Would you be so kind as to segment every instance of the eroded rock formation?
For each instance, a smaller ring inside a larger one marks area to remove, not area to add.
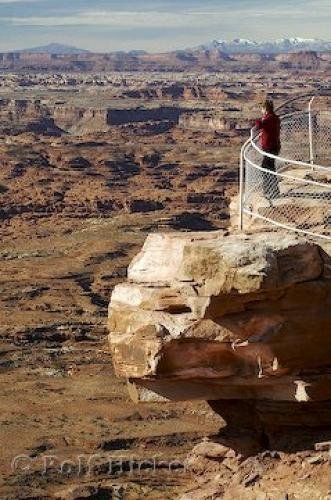
[[[38,99],[0,99],[0,117],[2,121],[0,132],[4,130],[6,134],[16,130],[16,133],[29,132],[41,133],[46,132],[56,135],[70,133],[74,135],[81,135],[93,133],[105,133],[115,126],[119,126],[151,122],[155,126],[163,127],[165,131],[177,125],[181,115],[187,109],[175,106],[157,106],[148,108],[138,107],[120,109],[108,108],[96,108],[75,106],[64,103],[59,104],[43,103]]]
[[[331,280],[329,255],[316,244],[310,243],[294,235],[278,232],[226,235],[221,232],[180,234],[150,234],[141,252],[129,266],[127,283],[119,284],[113,292],[109,310],[110,343],[117,375],[129,379],[132,397],[142,400],[155,397],[175,400],[210,399],[212,407],[226,419],[229,429],[258,431],[260,438],[269,440],[270,428],[275,435],[284,426],[319,429],[329,433],[331,391],[330,386],[330,370]]]
[[[282,61],[278,60],[277,54],[266,54],[237,53],[227,54],[217,48],[205,49],[201,48],[197,50],[190,49],[171,52],[157,53],[148,53],[133,51],[126,53],[113,52],[105,54],[93,53],[69,54],[30,53],[26,52],[0,53],[0,69],[5,70],[47,71],[52,72],[71,72],[144,71],[188,71],[202,69],[208,71],[242,69],[261,71],[261,60],[264,67],[271,71],[282,67]],[[318,53],[311,51],[298,52],[298,56],[294,57],[294,67],[318,70],[329,67],[327,63],[326,51]],[[281,58],[293,55],[291,54],[281,53]],[[293,67],[290,61],[289,67]]]

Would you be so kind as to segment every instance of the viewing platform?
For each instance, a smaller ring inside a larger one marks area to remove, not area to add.
[[[295,98],[278,108],[277,112],[281,120],[281,150],[278,156],[264,152],[259,145],[259,134],[252,128],[251,137],[242,147],[240,166],[239,223],[240,229],[272,225],[311,236],[331,240],[331,92],[324,92],[317,96],[302,96]],[[275,172],[263,168],[262,163],[265,156],[275,159]],[[306,103],[306,109],[302,109]]]

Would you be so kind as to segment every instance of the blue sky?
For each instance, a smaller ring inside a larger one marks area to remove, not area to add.
[[[260,40],[294,36],[309,38],[313,37],[330,39],[331,9],[331,0],[130,0],[0,0],[0,51],[12,50],[46,44],[52,42],[66,43],[96,51],[143,49],[151,51],[163,51],[194,46],[216,39],[248,38]]]

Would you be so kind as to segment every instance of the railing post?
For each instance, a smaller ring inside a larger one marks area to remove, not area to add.
[[[243,219],[244,209],[244,203],[245,191],[244,187],[245,183],[245,151],[247,146],[253,142],[256,129],[257,128],[253,127],[250,132],[250,137],[242,147],[241,149],[240,158],[239,181],[239,203],[238,201],[239,220],[238,227],[241,232],[244,228],[244,223]]]
[[[310,162],[313,166],[314,162],[314,145],[313,128],[313,124],[312,107],[313,101],[314,103],[315,96],[310,99],[308,108],[309,118],[309,142],[310,158]]]
[[[245,175],[244,170],[244,153],[245,145],[241,148],[240,159],[239,181],[239,205],[238,209],[239,211],[239,230],[242,231],[243,229],[243,216],[244,194],[244,179]]]

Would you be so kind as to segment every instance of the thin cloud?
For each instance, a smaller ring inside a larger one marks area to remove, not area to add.
[[[148,29],[157,27],[164,28],[169,27],[173,28],[191,26],[197,28],[201,26],[215,25],[228,20],[238,26],[238,20],[245,20],[242,27],[251,20],[264,18],[266,23],[276,22],[285,24],[293,17],[299,24],[301,20],[305,20],[309,10],[309,21],[319,19],[323,22],[331,13],[330,1],[320,0],[314,0],[314,10],[311,0],[285,4],[280,1],[277,5],[267,5],[257,1],[248,3],[244,0],[240,0],[235,4],[228,5],[225,0],[219,7],[213,3],[207,2],[199,6],[190,1],[174,5],[168,1],[168,10],[155,8],[154,10],[147,7],[141,10],[141,5],[137,2],[137,10],[124,10],[104,8],[97,9],[98,0],[94,2],[94,9],[82,9],[74,12],[72,3],[61,8],[60,13],[47,11],[47,7],[54,7],[54,1],[45,2],[46,6],[39,7],[35,14],[24,15],[0,16],[0,21],[16,26],[47,27],[86,26],[96,27],[100,26],[120,28],[143,28]],[[0,0],[2,4],[10,2],[18,3],[23,0]],[[25,0],[25,2],[36,2],[39,0]]]
[[[139,27],[148,29],[150,27],[180,27],[193,25],[197,26],[206,25],[206,23],[218,24],[219,20],[215,19],[215,14],[207,12],[203,13],[199,12],[186,12],[178,13],[152,11],[142,12],[116,11],[112,12],[108,11],[101,12],[95,11],[86,11],[76,15],[64,16],[52,16],[18,17],[2,18],[2,20],[17,26],[101,26],[129,28]],[[228,12],[223,12],[218,15],[226,16]]]
[[[5,4],[19,3],[23,4],[27,3],[31,3],[41,1],[39,0],[0,0],[0,4],[6,5]]]
[[[285,13],[277,9],[268,11],[256,10],[247,12],[239,10],[225,11],[197,11],[191,12],[187,11],[177,12],[176,13],[151,11],[143,12],[116,11],[112,12],[106,11],[102,12],[94,11],[88,11],[79,13],[75,15],[49,16],[14,17],[0,17],[0,21],[14,26],[41,27],[77,27],[81,26],[117,28],[130,29],[141,28],[146,30],[158,28],[164,29],[169,28],[185,28],[198,29],[202,27],[212,27],[224,25],[224,22],[228,22],[238,26],[238,18],[244,17],[246,23],[253,22],[260,22],[264,20],[272,19],[279,24],[288,22],[293,20],[299,23],[305,21],[306,15],[302,11],[288,9]],[[323,20],[320,13],[310,14],[310,22]]]

